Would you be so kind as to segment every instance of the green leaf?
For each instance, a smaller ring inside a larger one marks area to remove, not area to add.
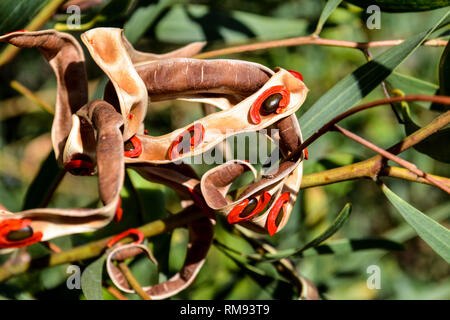
[[[186,6],[176,5],[171,8],[169,13],[163,17],[156,27],[155,30],[157,38],[168,42],[181,43],[196,41],[212,41],[241,42],[249,39],[268,40],[297,36],[305,33],[307,29],[307,21],[300,19],[289,19],[264,16],[241,11],[224,11],[202,5],[188,5]]]
[[[450,95],[450,81],[449,77],[450,73],[450,42],[448,43],[447,43],[446,47],[441,57],[439,68],[440,92],[441,95]]]
[[[412,206],[392,192],[384,183],[381,188],[384,193],[391,203],[400,213],[403,217],[416,231],[421,238],[437,253],[447,262],[450,262],[450,231]]]
[[[420,79],[402,74],[397,72],[393,72],[385,81],[389,90],[398,89],[405,93],[406,95],[411,94],[415,94],[434,95],[439,91],[439,86],[433,83]],[[414,103],[414,105],[419,105],[424,108],[429,109],[437,109],[430,106],[433,105],[429,102],[425,102],[419,101]],[[444,110],[443,108],[439,108],[439,110]]]
[[[267,254],[263,257],[271,260],[274,259],[278,260],[285,258],[296,255],[299,255],[306,250],[313,247],[317,246],[335,234],[343,225],[347,220],[350,215],[351,211],[351,204],[347,203],[344,207],[339,213],[335,220],[333,222],[331,226],[327,228],[324,232],[305,245],[299,249],[289,249],[277,252],[276,254]]]
[[[394,250],[403,250],[403,246],[396,242],[386,239],[340,239],[342,240],[331,241],[323,245],[318,246],[307,250],[301,255],[305,257],[310,256],[328,254],[341,255],[366,250],[372,250],[376,249],[387,250],[391,251]]]
[[[444,128],[434,133],[414,146],[416,150],[431,157],[432,158],[446,163],[450,163],[450,148],[448,148],[448,141],[450,141],[450,128]],[[410,135],[421,128],[412,120],[408,103],[402,102],[401,104],[400,102],[404,122],[404,126],[406,135]]]
[[[36,0],[32,1],[24,0],[2,0],[0,3],[0,35],[18,30],[23,28],[39,11],[42,8],[47,4],[48,0]]]
[[[50,194],[63,173],[63,171],[58,165],[56,161],[54,152],[52,150],[48,156],[43,162],[37,175],[33,180],[27,191],[24,202],[23,206],[23,210],[32,209],[32,208],[41,207],[43,202]]]
[[[433,31],[437,29],[445,19],[449,16],[450,12],[447,12],[432,28],[425,32],[423,32],[384,52],[371,61],[365,64],[339,82],[319,99],[299,120],[304,138],[309,138],[313,133],[333,118],[352,107],[382,82],[392,71],[421,45]]]
[[[431,10],[445,7],[450,5],[450,0],[345,0],[348,2],[358,6],[364,9],[371,5],[375,5],[379,6],[382,11],[391,12],[410,12]]]
[[[105,262],[106,258],[106,253],[86,267],[81,276],[81,286],[83,293],[88,300],[103,300],[102,278],[103,270],[103,266]]]
[[[449,77],[450,71],[450,43],[447,43],[440,60],[439,67],[439,94],[442,95],[450,96],[450,81]],[[445,106],[440,104],[434,103],[431,105],[431,109],[436,110],[446,110]]]
[[[230,253],[222,246],[216,246],[220,250],[229,258],[241,269],[242,273],[248,276],[252,279],[265,291],[274,299],[293,299],[295,292],[293,285],[281,277],[279,275],[273,265],[266,263],[259,264],[258,266],[254,266],[246,261],[242,261]]]
[[[325,7],[321,13],[316,29],[314,33],[315,35],[319,35],[326,21],[332,13],[339,5],[342,1],[343,0],[330,0],[326,3]]]
[[[130,18],[124,25],[124,33],[127,39],[133,44],[137,42],[153,23],[159,17],[162,12],[174,4],[182,1],[178,0],[160,0],[157,4],[153,4],[146,7],[142,7],[137,9]]]

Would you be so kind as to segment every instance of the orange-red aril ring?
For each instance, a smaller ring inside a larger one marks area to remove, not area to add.
[[[134,244],[138,244],[142,243],[145,237],[142,231],[132,228],[133,229],[129,229],[117,235],[110,239],[107,243],[107,247],[109,247],[109,248],[116,244],[117,242],[126,237],[130,235],[133,235],[137,237],[137,239],[134,243]]]
[[[142,145],[138,137],[134,136],[125,142],[124,149],[124,154],[126,157],[133,158],[139,157],[142,152]]]
[[[18,30],[10,32],[4,34],[2,35],[6,35],[18,32],[28,32],[28,30],[24,29],[20,30]]]
[[[290,94],[288,90],[285,86],[281,85],[277,85],[270,88],[263,92],[255,101],[252,105],[250,109],[250,118],[253,124],[259,124],[261,121],[261,115],[266,115],[274,112],[280,114],[289,105],[290,99]],[[264,107],[271,109],[271,110],[263,110]],[[273,107],[275,103],[276,108]],[[281,97],[278,96],[281,95]],[[272,110],[274,111],[270,112]]]
[[[270,235],[273,236],[276,232],[278,228],[277,224],[276,226],[276,221],[281,209],[285,203],[289,201],[290,196],[289,192],[285,192],[277,199],[268,216],[267,223],[267,229]]]
[[[203,141],[205,133],[205,127],[200,123],[196,123],[189,127],[174,140],[171,144],[168,151],[168,155],[170,160],[172,160],[178,157],[187,151],[193,150]]]
[[[116,209],[114,217],[114,221],[117,223],[121,221],[123,214],[123,209],[121,207],[121,203],[122,201],[120,197],[119,198],[118,203]]]
[[[295,77],[300,80],[303,81],[303,77],[302,74],[296,71],[292,70],[286,70],[289,72]]]
[[[80,154],[76,154],[71,157],[71,160],[64,164],[64,169],[74,175],[83,176],[88,176],[93,174],[95,166],[90,157],[86,155]]]
[[[307,148],[306,148],[302,151],[304,151],[304,155],[306,161],[307,160],[309,159],[309,156]]]
[[[233,224],[249,220],[257,215],[262,212],[269,202],[271,198],[270,192],[265,191],[260,197],[258,201],[256,198],[245,199],[234,207],[228,215],[227,218],[228,223]]]
[[[42,232],[33,232],[31,225],[30,227],[31,220],[27,219],[7,219],[0,222],[0,248],[15,248],[27,246],[35,243],[40,241],[43,235]]]

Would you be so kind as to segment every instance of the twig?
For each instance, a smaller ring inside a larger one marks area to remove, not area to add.
[[[444,96],[414,95],[407,95],[405,96],[401,96],[382,99],[377,100],[354,107],[350,109],[331,120],[319,129],[296,149],[292,153],[289,157],[288,160],[296,158],[299,154],[313,142],[321,136],[332,129],[334,125],[346,118],[356,113],[367,109],[392,103],[396,102],[405,101],[426,101],[438,103],[445,105],[450,105],[450,96]],[[450,121],[450,111],[445,113],[447,121]],[[429,135],[424,136],[418,141],[416,143],[422,140]],[[435,132],[441,128],[440,127],[434,131]],[[409,140],[417,140],[415,138]]]
[[[237,53],[267,49],[271,48],[282,47],[306,45],[317,45],[338,47],[351,48],[356,48],[362,50],[375,47],[395,46],[403,42],[405,40],[390,40],[382,41],[362,42],[346,41],[342,40],[326,39],[311,35],[306,36],[256,43],[252,44],[242,45],[215,50],[198,54],[194,58],[204,59],[219,56]],[[444,46],[448,43],[446,40],[434,39],[423,42],[423,46]]]
[[[446,186],[446,185],[435,179],[425,172],[421,170],[415,165],[381,148],[359,136],[337,125],[334,125],[335,130],[341,133],[347,137],[365,146],[378,153],[389,160],[393,161],[406,168],[418,176],[424,178],[432,184],[438,187],[449,194],[450,194],[450,188]]]
[[[54,111],[51,105],[49,104],[45,101],[40,98],[27,88],[17,81],[14,80],[10,82],[10,86],[24,96],[30,100],[35,103],[45,111],[52,115],[54,115]]]
[[[130,300],[126,297],[115,288],[113,286],[109,286],[105,288],[117,299],[120,300]]]
[[[39,30],[52,16],[58,8],[65,0],[51,0],[35,17],[25,28],[26,30],[33,31]],[[16,56],[20,49],[20,48],[12,45],[8,45],[3,51],[0,55],[0,66],[4,65],[10,61]]]
[[[430,184],[430,182],[418,176],[406,169],[402,168],[384,165],[382,157],[377,155],[373,158],[349,165],[314,173],[308,174],[303,176],[301,184],[301,189],[320,186],[352,180],[365,178],[374,180],[381,176],[392,177],[414,182],[426,184]],[[434,175],[428,175],[440,181],[450,187],[450,179]]]
[[[135,278],[125,263],[125,262],[122,261],[118,263],[119,267],[127,280],[131,286],[136,292],[143,300],[152,300],[148,293],[143,289],[139,283]]]

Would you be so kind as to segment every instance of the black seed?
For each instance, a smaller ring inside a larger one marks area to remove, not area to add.
[[[284,211],[283,207],[281,207],[279,212],[278,213],[275,223],[276,226],[278,227],[280,224],[282,220],[284,215]]]
[[[124,149],[126,151],[131,151],[135,149],[135,148],[132,142],[130,141],[132,140],[129,140],[125,142]]]
[[[256,207],[258,203],[258,201],[256,198],[252,197],[253,198],[250,198],[248,203],[246,207],[244,209],[239,215],[240,218],[244,218],[251,214],[252,212]]]
[[[279,106],[279,104],[283,97],[280,93],[275,93],[266,98],[262,104],[261,108],[260,109],[260,114],[263,115],[268,115],[276,111],[276,110]]]
[[[10,231],[7,236],[7,239],[10,241],[18,241],[26,239],[32,236],[33,234],[33,229],[29,226],[28,226],[18,230]]]

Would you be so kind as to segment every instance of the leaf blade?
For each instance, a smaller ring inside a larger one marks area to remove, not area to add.
[[[381,187],[383,192],[391,203],[400,213],[409,225],[414,228],[420,237],[437,253],[449,263],[450,261],[450,231],[409,204],[393,192],[384,184]]]
[[[449,16],[450,12],[447,12],[434,26],[427,31],[421,33],[386,51],[378,56],[374,59],[368,62],[340,81],[313,104],[305,114],[299,119],[302,130],[303,136],[307,139],[318,129],[335,117],[353,106],[380,84],[394,69],[417,49],[427,38],[431,33],[441,26],[442,22]]]
[[[88,300],[103,300],[102,276],[103,270],[103,266],[105,262],[106,258],[106,254],[105,254],[86,267],[81,276],[81,285],[82,291],[85,296]]]
[[[315,35],[319,35],[325,23],[334,10],[339,6],[342,1],[343,0],[329,0],[322,11],[316,28],[313,34]]]

